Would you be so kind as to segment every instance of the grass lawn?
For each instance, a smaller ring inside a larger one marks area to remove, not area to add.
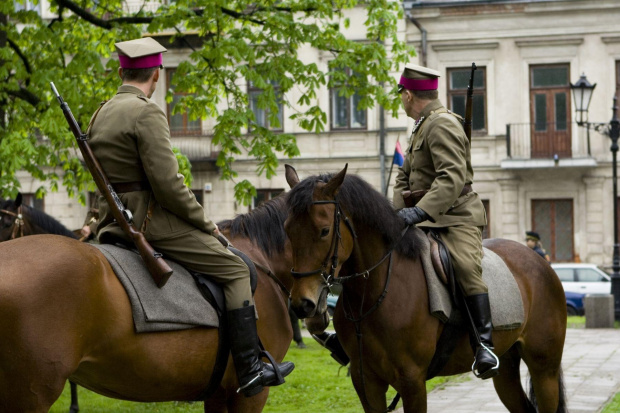
[[[330,356],[328,352],[311,339],[305,339],[307,349],[299,349],[293,344],[285,358],[296,363],[296,368],[292,374],[288,376],[284,385],[272,388],[264,413],[305,413],[309,412],[356,413],[361,412],[361,405],[345,368],[341,368]],[[81,411],[93,413],[113,412],[117,413],[132,412],[182,412],[203,413],[202,403],[169,402],[165,403],[138,403],[115,400],[103,397],[80,387],[78,391]],[[69,385],[67,384],[61,398],[52,406],[51,413],[68,413],[70,401]],[[443,384],[451,378],[438,377],[427,382],[427,392]],[[397,392],[390,388],[387,397],[389,404]],[[461,375],[452,378],[458,378],[462,380]]]
[[[601,412],[602,413],[615,413],[620,411],[620,393],[616,393],[613,399],[605,406]]]

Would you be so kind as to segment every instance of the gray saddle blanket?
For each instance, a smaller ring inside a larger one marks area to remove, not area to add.
[[[503,260],[491,250],[484,248],[484,256],[482,261],[483,273],[483,280],[488,285],[493,329],[506,330],[517,328],[523,324],[524,318],[523,302],[519,288],[512,274]],[[445,323],[451,316],[453,304],[447,287],[437,276],[430,258],[430,243],[422,230],[415,228],[417,238],[422,246],[421,258],[427,281],[429,296],[430,313]]]
[[[149,273],[138,254],[129,250],[106,244],[91,244],[104,254],[127,293],[131,306],[136,333],[168,331],[188,329],[200,326],[209,327],[218,327],[219,323],[216,311],[202,295],[198,288],[194,279],[186,269],[174,262],[166,260],[174,272],[163,288],[158,288]]]

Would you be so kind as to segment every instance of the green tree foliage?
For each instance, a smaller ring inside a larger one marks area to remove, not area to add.
[[[257,173],[274,176],[280,156],[293,157],[299,154],[294,135],[273,132],[257,125],[249,107],[244,78],[265,91],[259,98],[259,106],[271,112],[270,124],[277,125],[277,106],[282,103],[291,118],[304,129],[318,133],[324,130],[327,117],[316,101],[319,88],[338,87],[347,97],[356,92],[362,96],[361,108],[369,108],[379,104],[395,113],[399,104],[399,97],[392,93],[394,81],[392,74],[414,53],[397,35],[397,25],[403,14],[399,0],[202,0],[152,1],[130,8],[122,0],[50,0],[53,19],[42,19],[36,11],[15,10],[19,1],[0,1],[0,182],[0,190],[4,196],[14,196],[18,190],[17,171],[24,170],[53,189],[62,183],[73,196],[93,187],[91,179],[76,156],[76,146],[50,89],[49,82],[53,81],[84,129],[101,101],[113,95],[120,82],[117,75],[118,61],[112,58],[115,42],[137,38],[143,33],[173,33],[172,41],[185,42],[191,51],[190,58],[179,65],[173,80],[176,90],[189,93],[175,107],[175,113],[187,112],[191,119],[216,118],[212,139],[219,152],[217,163],[223,178],[235,180],[237,200],[247,202],[254,189],[248,181],[236,181],[234,159],[246,153],[258,160]],[[343,33],[351,24],[342,11],[364,6],[366,20],[353,22],[366,27],[366,41],[349,41]],[[315,63],[304,59],[303,50],[310,47],[330,56],[329,70],[322,70]],[[293,88],[300,98],[289,101]],[[274,93],[273,83],[278,84],[282,93]],[[344,68],[351,69],[352,76],[344,75]],[[189,34],[200,42],[188,42]]]

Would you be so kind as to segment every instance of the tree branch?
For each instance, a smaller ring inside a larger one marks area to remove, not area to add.
[[[26,70],[29,74],[33,74],[32,69],[27,58],[22,52],[17,44],[9,38],[7,38],[7,40],[10,46],[20,58],[25,66]],[[29,77],[27,80],[26,78],[26,85],[29,85],[30,81]]]
[[[30,104],[34,107],[37,108],[37,107],[41,101],[37,95],[31,92],[25,88],[20,86],[19,90],[6,90],[6,93],[11,96],[22,99]]]
[[[138,16],[122,17],[110,19],[108,20],[100,18],[82,8],[72,1],[68,0],[55,0],[59,7],[65,7],[83,19],[96,26],[107,29],[112,29],[115,23],[124,24],[145,24],[153,21],[154,17]]]

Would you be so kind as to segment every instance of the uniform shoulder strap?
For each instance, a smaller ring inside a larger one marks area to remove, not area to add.
[[[102,101],[99,107],[94,114],[91,119],[88,126],[86,133],[86,135],[89,135],[90,133],[91,128],[99,112],[102,108],[107,102],[107,100],[103,100],[105,101]]]

